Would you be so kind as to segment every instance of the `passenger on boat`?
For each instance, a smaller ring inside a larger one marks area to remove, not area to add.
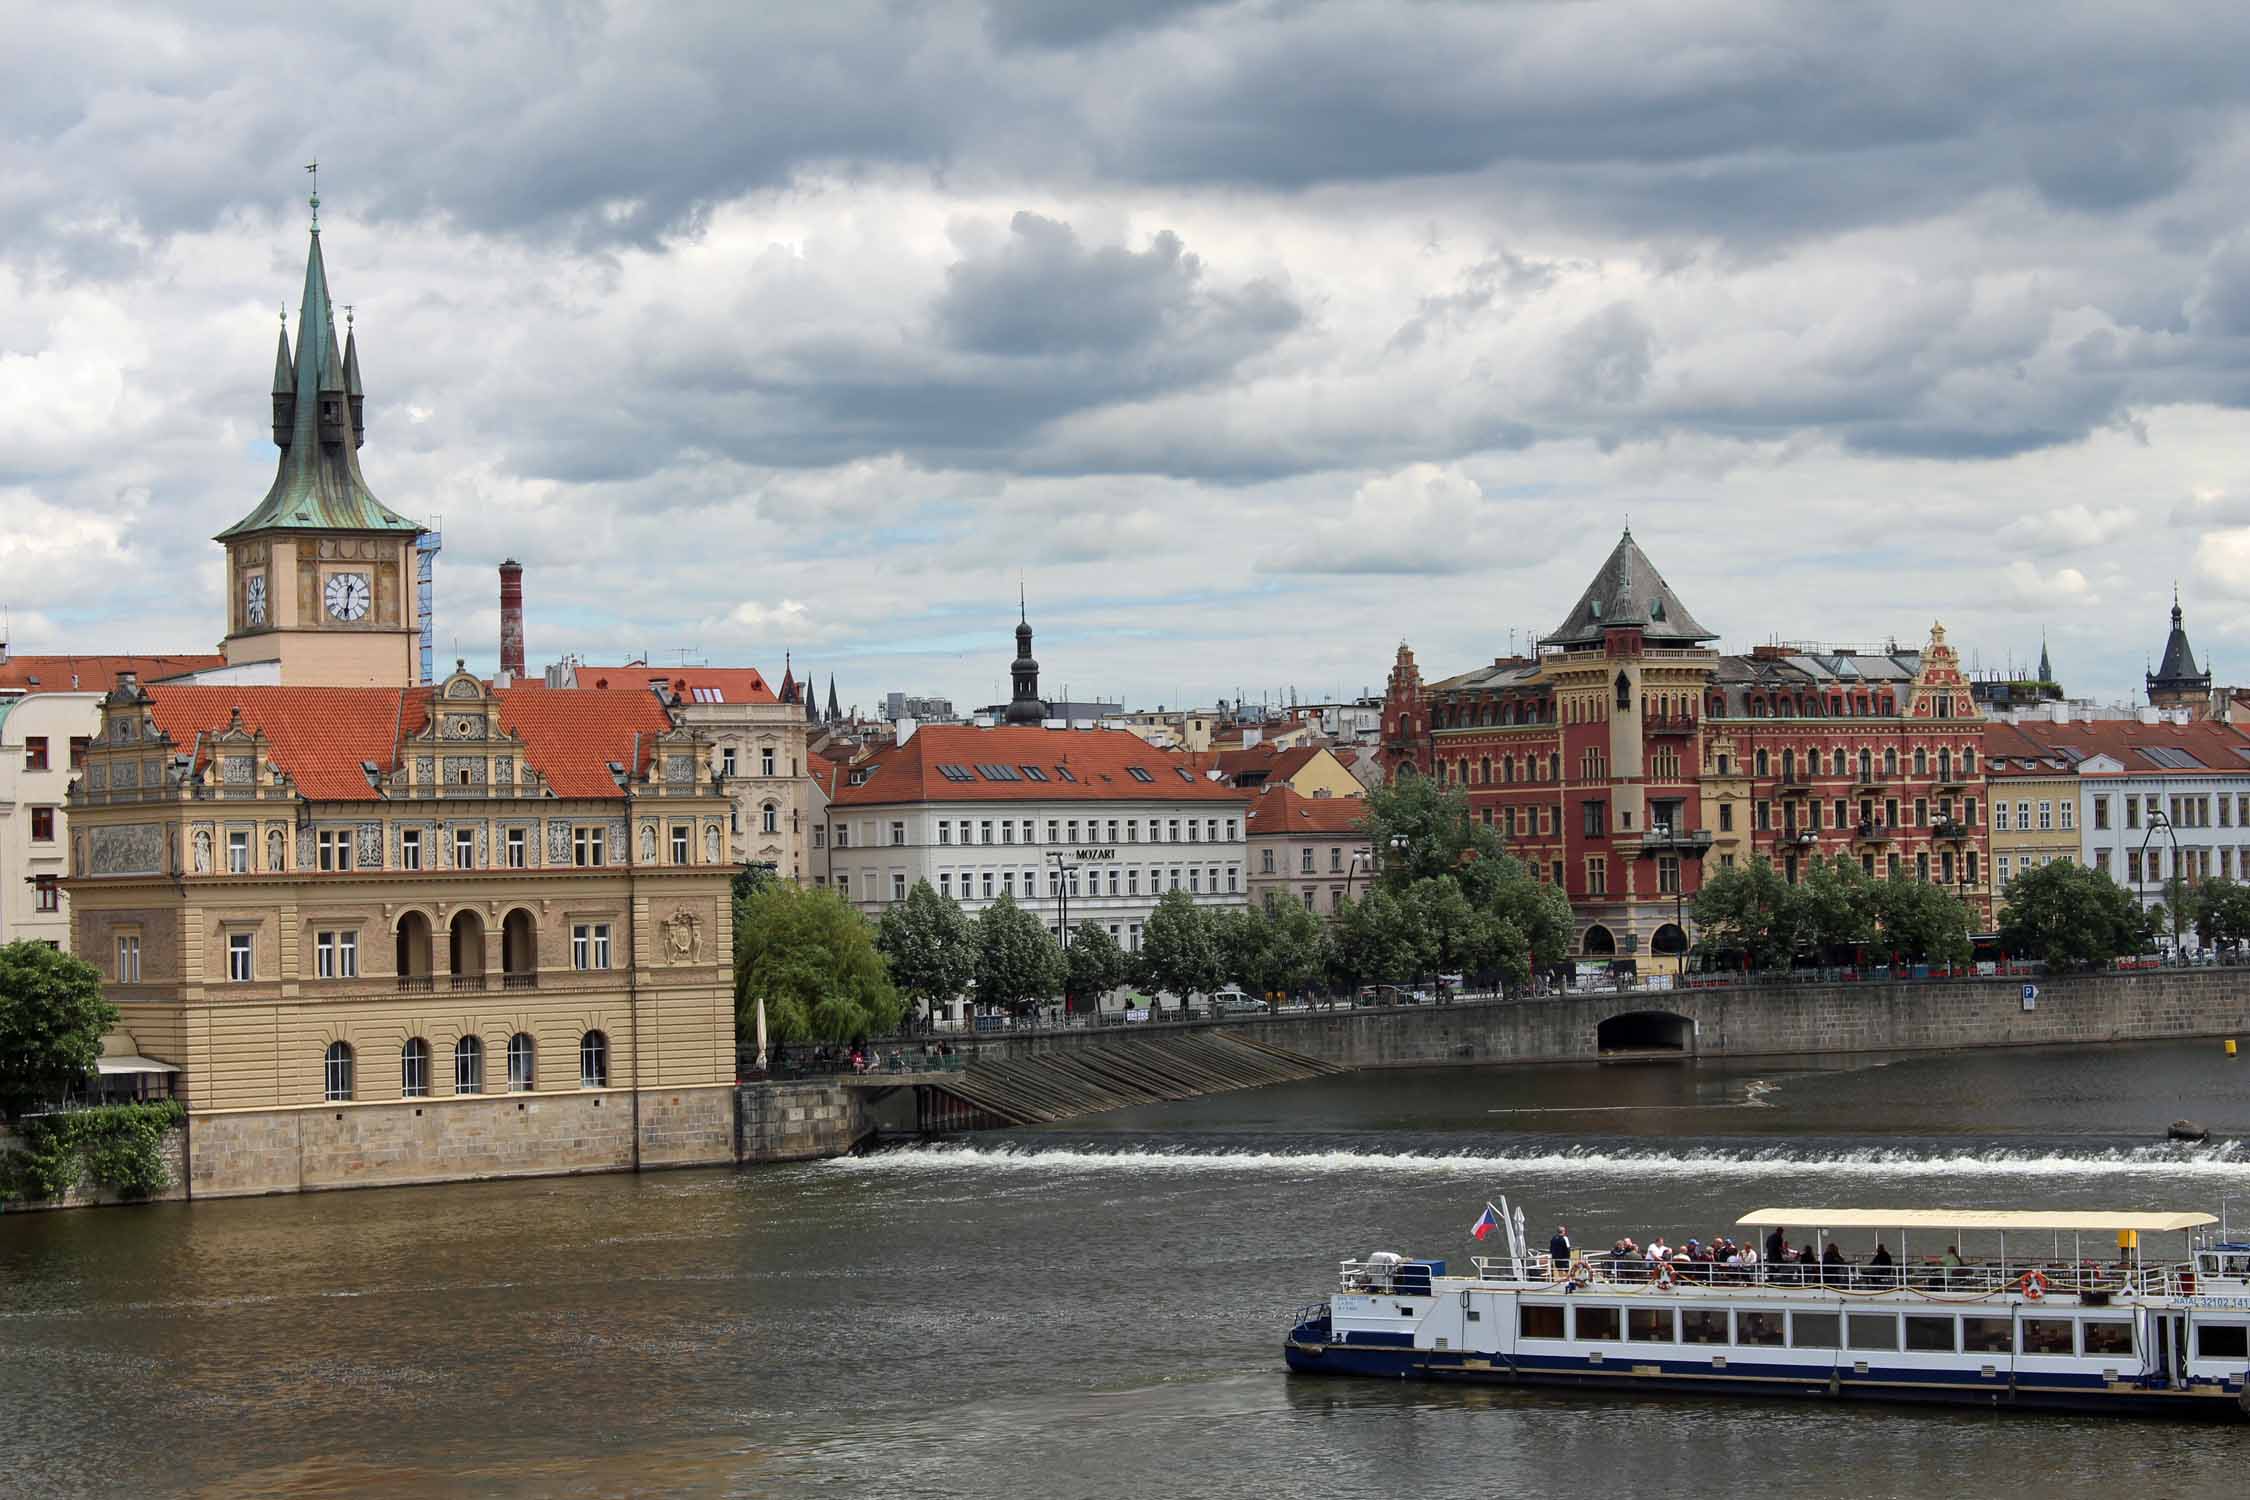
[[[1764,1257],[1768,1263],[1779,1263],[1787,1258],[1789,1249],[1784,1229],[1775,1228],[1766,1239],[1764,1250]]]
[[[1572,1260],[1572,1247],[1565,1224],[1558,1226],[1550,1241],[1549,1252],[1552,1260],[1556,1266],[1567,1266]]]
[[[1825,1284],[1840,1285],[1848,1281],[1850,1262],[1843,1256],[1837,1243],[1831,1239],[1822,1258],[1822,1280]]]
[[[1868,1263],[1870,1280],[1877,1284],[1892,1284],[1895,1280],[1892,1258],[1886,1246],[1879,1239]]]

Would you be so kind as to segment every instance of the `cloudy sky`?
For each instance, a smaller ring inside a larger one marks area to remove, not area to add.
[[[1432,673],[1461,670],[1555,626],[1624,523],[1724,642],[1919,640],[1934,618],[1985,668],[2036,657],[2042,630],[2071,690],[2114,701],[2136,693],[2177,579],[2196,641],[2225,680],[2250,683],[2250,9],[2236,3],[1246,3],[614,4],[0,5],[0,593],[17,651],[208,649],[221,621],[218,531],[255,505],[273,472],[266,394],[279,309],[301,290],[307,161],[319,157],[330,285],[357,313],[369,400],[365,472],[392,507],[443,524],[438,649],[492,664],[497,560],[526,562],[530,654],[809,666],[862,705],[891,689],[1002,698],[1020,573],[1051,691],[1148,703],[1376,688],[1401,637]]]

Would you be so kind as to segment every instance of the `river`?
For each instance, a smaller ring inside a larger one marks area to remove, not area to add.
[[[0,1493],[28,1495],[493,1495],[1406,1496],[1459,1494],[2046,1496],[2113,1484],[2168,1497],[2238,1495],[2250,1481],[2250,1429],[1691,1398],[1642,1400],[1286,1377],[1278,1349],[1294,1307],[1326,1291],[1336,1259],[1378,1248],[1465,1258],[1470,1223],[1489,1194],[1525,1202],[1541,1244],[1560,1216],[1585,1246],[1631,1234],[1703,1235],[1766,1203],[2217,1209],[2227,1193],[2250,1218],[2250,1065],[2201,1042],[1868,1058],[1414,1070],[1356,1074],[830,1163],[331,1194],[0,1217]],[[2163,1144],[2164,1125],[2185,1115],[2212,1127],[2208,1147]]]

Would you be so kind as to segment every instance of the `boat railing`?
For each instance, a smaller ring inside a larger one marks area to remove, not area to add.
[[[1782,1262],[1735,1266],[1709,1262],[1651,1262],[1640,1256],[1587,1255],[1575,1258],[1566,1269],[1546,1263],[1534,1272],[1535,1279],[1643,1287],[1658,1283],[1719,1288],[1829,1289],[1869,1294],[1903,1289],[1941,1296],[1989,1296],[2036,1287],[2042,1296],[2092,1297],[2186,1295],[2196,1291],[2196,1273],[2192,1262],[2125,1264],[2029,1258],[1947,1264],[1919,1260],[1883,1266],[1860,1263]],[[1480,1278],[1515,1279],[1513,1260],[1476,1261]]]

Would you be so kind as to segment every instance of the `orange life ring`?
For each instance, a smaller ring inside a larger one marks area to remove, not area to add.
[[[2049,1284],[2048,1280],[2040,1271],[2032,1270],[2019,1279],[2018,1288],[2026,1299],[2033,1302],[2042,1300]]]

